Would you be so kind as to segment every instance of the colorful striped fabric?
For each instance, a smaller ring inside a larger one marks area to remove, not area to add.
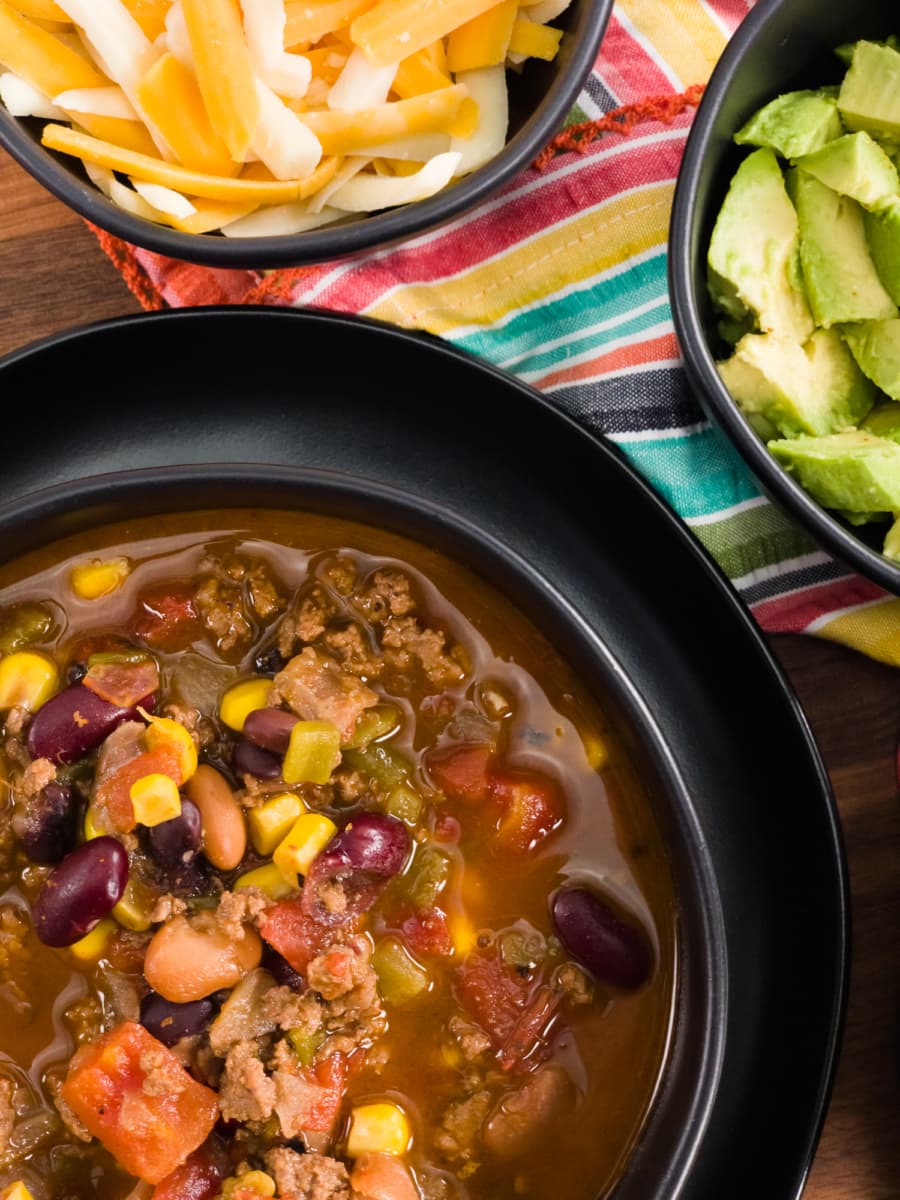
[[[667,230],[674,185],[694,106],[720,52],[750,7],[744,0],[618,0],[595,68],[570,116],[567,144],[580,144],[580,151],[557,148],[498,195],[449,225],[386,251],[311,268],[262,274],[211,270],[170,260],[98,236],[147,307],[208,303],[291,303],[361,314],[432,333],[519,376],[618,446],[641,474],[666,498],[717,560],[765,630],[811,633],[843,643],[900,666],[900,602],[831,559],[761,493],[724,436],[707,422],[687,383],[673,329],[666,279]]]

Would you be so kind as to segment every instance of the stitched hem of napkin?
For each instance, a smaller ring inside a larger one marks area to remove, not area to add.
[[[606,133],[614,133],[626,137],[642,122],[670,123],[689,107],[697,107],[706,85],[696,84],[681,93],[649,96],[638,102],[612,110],[599,118],[573,125],[556,135],[535,160],[533,166],[543,170],[556,155],[568,152],[583,153],[591,143]],[[138,260],[133,246],[91,223],[87,222],[102,248],[120,273],[124,281],[145,310],[157,310],[168,307],[162,291]],[[255,272],[251,273],[246,292],[232,302],[242,304],[289,304],[293,298],[293,289],[298,281],[313,272],[316,268],[298,267],[269,271],[261,277]]]

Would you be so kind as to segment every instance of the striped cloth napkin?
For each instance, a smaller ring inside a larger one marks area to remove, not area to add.
[[[760,492],[729,441],[705,419],[684,375],[666,291],[667,230],[675,178],[694,111],[709,75],[727,41],[751,7],[751,0],[617,0],[598,60],[565,127],[528,171],[470,214],[393,249],[312,267],[269,272],[225,271],[191,265],[126,245],[95,229],[101,243],[145,308],[230,303],[311,305],[378,318],[406,328],[426,330],[521,377],[591,429],[612,440],[685,521],[722,567],[764,631],[804,632],[843,643],[884,661],[900,666],[900,601],[834,561]]]

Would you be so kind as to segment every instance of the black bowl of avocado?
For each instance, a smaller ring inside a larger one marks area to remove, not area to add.
[[[875,0],[828,6],[817,0],[760,0],[730,40],[711,77],[688,137],[674,198],[669,234],[669,280],[675,328],[690,381],[710,416],[725,430],[769,496],[805,526],[821,547],[874,582],[900,595],[900,13]]]

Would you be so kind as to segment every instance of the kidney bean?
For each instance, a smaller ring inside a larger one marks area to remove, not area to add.
[[[148,945],[144,962],[144,975],[151,988],[165,999],[180,1004],[201,1000],[222,989],[231,989],[251,970],[259,965],[263,945],[255,930],[245,926],[241,938],[233,938],[216,926],[211,916],[190,922],[183,914],[172,918],[158,929]]]
[[[282,772],[282,757],[261,748],[246,738],[241,738],[235,746],[232,757],[232,768],[239,776],[248,775],[261,779],[279,779]]]
[[[272,707],[265,707],[251,711],[246,717],[243,728],[244,737],[263,749],[282,755],[287,751],[292,729],[300,721],[296,715],[288,711]]]
[[[336,867],[344,866],[386,879],[391,878],[402,870],[410,851],[411,841],[407,826],[398,819],[382,813],[362,812],[352,818],[341,832],[334,837],[323,850],[321,858]]]
[[[125,708],[102,699],[80,682],[76,682],[58,693],[39,708],[30,725],[27,738],[28,751],[36,758],[46,758],[58,764],[73,764],[96,748],[115,728],[126,720],[141,719],[136,706]],[[155,703],[155,693],[140,700],[140,707],[151,711]]]
[[[651,951],[643,933],[617,916],[608,905],[593,892],[583,887],[567,887],[557,892],[551,903],[552,918],[557,933],[569,955],[598,979],[608,984],[625,989],[634,989],[642,985],[650,975],[652,967]]]
[[[100,920],[108,915],[124,893],[128,877],[128,856],[122,844],[112,837],[103,836],[84,843],[64,857],[47,878],[33,905],[32,915],[35,932],[45,944],[58,947],[71,945],[89,932]]]
[[[155,992],[149,992],[142,1001],[140,1008],[140,1023],[168,1047],[174,1046],[182,1038],[203,1032],[211,1022],[217,1011],[217,1007],[213,1000],[206,998],[191,1002],[179,1004],[171,1002]]]
[[[188,796],[198,809],[202,819],[203,852],[212,865],[221,870],[231,870],[239,864],[245,854],[247,843],[247,832],[243,813],[228,782],[222,774],[208,764],[201,764],[186,785]]]
[[[201,848],[202,840],[202,817],[199,809],[193,801],[187,797],[182,797],[180,815],[174,818],[147,829],[146,838],[150,851],[155,861],[164,868],[178,868],[192,861]]]
[[[75,791],[72,786],[54,781],[46,785],[37,796],[29,800],[26,809],[13,817],[13,827],[29,859],[33,862],[43,864],[56,864],[77,845],[78,838],[80,805]]]

